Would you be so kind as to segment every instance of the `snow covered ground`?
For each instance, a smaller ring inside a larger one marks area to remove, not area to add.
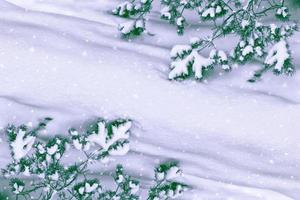
[[[194,27],[182,37],[177,36],[174,28],[158,20],[158,13],[153,13],[149,22],[149,29],[155,36],[145,35],[141,38],[130,41],[121,40],[116,26],[124,20],[108,13],[119,2],[110,0],[0,0],[0,126],[4,127],[9,123],[37,122],[38,119],[48,116],[55,118],[43,136],[65,133],[70,126],[77,126],[98,116],[108,118],[127,117],[134,120],[134,127],[129,155],[116,161],[122,162],[129,173],[141,177],[147,185],[153,174],[153,166],[166,159],[175,159],[179,161],[184,172],[184,181],[194,188],[182,197],[182,199],[209,200],[295,200],[300,199],[300,76],[298,72],[292,77],[278,77],[268,74],[263,77],[263,81],[253,84],[246,82],[258,64],[243,66],[229,74],[211,76],[206,84],[193,81],[177,82],[167,80],[169,69],[169,52],[174,44],[183,44],[188,42],[189,37],[208,35],[207,26]],[[294,61],[299,69],[300,59],[300,32],[292,37],[291,48],[294,52]],[[5,140],[1,135],[3,141],[0,145],[0,168],[3,168],[10,158]],[[233,44],[219,43],[222,48],[229,48]],[[112,169],[110,165],[105,170]],[[94,170],[100,170],[98,165]]]

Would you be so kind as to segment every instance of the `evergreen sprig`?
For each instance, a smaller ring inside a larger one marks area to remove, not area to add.
[[[178,167],[178,163],[173,161],[169,161],[161,164],[155,169],[155,185],[149,189],[148,200],[162,200],[173,199],[182,195],[182,193],[188,189],[188,185],[175,181],[175,179],[176,179],[182,175],[182,170]]]
[[[8,179],[11,192],[17,200],[22,199],[36,199],[49,200],[53,198],[64,199],[69,200],[73,199],[84,200],[109,200],[113,199],[132,200],[142,199],[139,190],[141,182],[133,178],[125,172],[122,165],[117,165],[114,173],[111,177],[115,183],[115,189],[106,190],[105,187],[98,177],[92,177],[89,172],[89,168],[93,163],[101,161],[107,162],[111,156],[118,155],[125,155],[129,149],[129,141],[131,121],[127,119],[120,119],[109,121],[102,119],[97,119],[85,128],[81,133],[72,127],[69,131],[69,137],[54,136],[46,141],[41,140],[38,136],[40,131],[45,128],[51,118],[45,118],[36,127],[31,128],[26,125],[15,126],[13,125],[8,126],[5,130],[10,147],[12,158],[12,162],[7,165],[2,171],[4,178]],[[177,177],[173,175],[182,171],[174,164],[165,163],[156,168],[155,173],[161,173],[165,174],[165,178],[160,180],[156,180],[156,185],[150,190],[148,199],[152,199],[153,195],[160,196],[163,192],[170,197],[174,198],[181,194],[187,186],[183,184],[169,180]],[[83,158],[74,158],[70,161],[66,160],[68,151],[75,150],[82,152]],[[28,182],[28,177],[32,180]]]
[[[262,68],[255,72],[254,76],[249,81],[254,82],[260,79],[263,73],[272,70],[276,75],[283,74],[290,75],[295,72],[295,67],[292,62],[292,59],[287,40],[294,32],[298,30],[296,23],[289,23],[291,14],[284,0],[249,0],[245,1],[237,0],[161,0],[160,4],[162,7],[161,14],[161,18],[176,26],[178,34],[183,34],[188,22],[186,12],[191,12],[198,16],[200,21],[205,22],[207,21],[212,22],[212,35],[206,38],[193,39],[189,45],[175,45],[171,52],[171,57],[172,61],[170,66],[171,70],[169,75],[169,79],[181,80],[193,76],[199,80],[204,80],[217,66],[226,72],[230,72],[233,64],[244,64],[252,61],[257,60],[263,63]],[[151,10],[153,1],[147,0],[134,0],[121,4],[114,10],[114,14],[123,17],[129,17],[132,21],[123,23],[120,27],[122,35],[126,36],[136,36],[141,34],[146,31],[146,16]],[[234,34],[240,40],[233,49],[227,53],[217,48],[216,41],[223,37],[227,37]],[[288,58],[277,58],[276,62],[271,65],[266,62],[267,57],[270,51],[274,52],[274,48],[280,46],[283,42],[286,43],[283,54],[288,56]],[[206,49],[211,49],[210,56],[206,57],[199,54]],[[264,21],[271,15],[276,21],[273,25]],[[221,56],[227,60],[221,60],[216,57]],[[148,9],[142,9],[144,5]]]

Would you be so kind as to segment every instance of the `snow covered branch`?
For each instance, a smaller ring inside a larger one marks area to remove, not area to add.
[[[11,191],[17,199],[42,199],[49,200],[54,198],[61,199],[82,199],[86,200],[93,199],[105,200],[118,199],[139,200],[141,194],[139,193],[140,181],[134,179],[124,171],[123,166],[117,165],[115,173],[111,175],[117,188],[107,190],[98,177],[91,177],[89,174],[89,166],[99,161],[109,162],[111,156],[124,156],[129,150],[129,140],[132,123],[129,119],[119,119],[111,121],[107,121],[103,119],[98,119],[92,123],[81,133],[72,127],[69,131],[69,138],[55,136],[46,141],[40,140],[38,136],[40,130],[44,128],[51,119],[46,117],[37,127],[30,129],[27,125],[22,125],[17,127],[12,125],[7,127],[6,133],[11,150],[13,161],[2,170],[2,175],[7,179],[9,179]],[[160,183],[149,190],[149,199],[154,199],[151,197],[164,194],[164,197],[169,197],[174,198],[182,194],[188,187],[184,184],[178,182],[170,181],[180,176],[182,172],[176,164],[162,163],[156,170],[156,179]],[[74,150],[79,150],[84,158],[80,158],[72,157],[71,161],[65,160]],[[23,177],[31,177],[33,180],[29,182]],[[158,179],[158,172],[162,177]]]
[[[183,34],[188,22],[186,12],[188,11],[198,16],[201,22],[213,22],[211,28],[213,34],[207,38],[191,39],[194,40],[190,45],[175,45],[171,52],[171,57],[172,61],[170,66],[171,70],[169,75],[169,79],[184,79],[193,76],[198,80],[204,80],[216,67],[220,66],[223,71],[230,72],[232,64],[244,64],[254,60],[259,60],[264,64],[259,73],[255,73],[254,77],[248,81],[254,82],[259,79],[263,73],[272,68],[275,74],[292,74],[295,70],[289,53],[289,59],[282,62],[277,59],[276,63],[269,64],[265,62],[266,56],[270,57],[274,49],[273,45],[289,46],[287,45],[282,45],[280,41],[287,43],[287,39],[298,29],[296,23],[288,23],[291,15],[284,1],[278,0],[271,1],[265,0],[249,0],[245,1],[237,0],[213,0],[209,1],[203,0],[162,0],[160,3],[162,7],[161,14],[161,18],[176,26],[178,34]],[[128,36],[139,35],[146,30],[146,14],[151,11],[153,1],[145,0],[133,0],[120,4],[113,12],[116,16],[133,18],[133,20],[120,25],[119,29],[124,36]],[[223,50],[218,49],[216,45],[216,40],[222,37],[226,37],[229,35],[234,35],[240,39],[233,50],[227,53]],[[209,56],[204,56],[202,50],[211,48],[213,52],[217,52],[216,56],[226,57],[225,61]],[[271,15],[278,25],[266,23],[264,19]],[[278,55],[284,52],[277,52]],[[177,58],[175,54],[180,54]]]

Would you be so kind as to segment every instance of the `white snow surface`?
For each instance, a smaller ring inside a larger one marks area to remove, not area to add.
[[[68,127],[80,125],[98,116],[110,119],[125,117],[132,119],[131,149],[127,156],[122,157],[100,169],[100,164],[93,166],[96,170],[112,170],[116,163],[123,163],[126,171],[133,175],[141,178],[146,185],[143,189],[150,185],[150,179],[154,176],[153,167],[162,161],[170,159],[178,160],[183,171],[182,180],[194,188],[186,192],[180,199],[211,200],[258,200],[296,200],[300,198],[300,77],[298,72],[293,77],[277,76],[266,74],[261,82],[251,84],[246,82],[256,68],[260,67],[259,63],[239,67],[228,74],[216,73],[203,84],[192,80],[183,82],[169,81],[168,77],[170,60],[169,55],[171,48],[176,44],[187,44],[191,37],[200,37],[210,34],[206,26],[194,27],[182,37],[176,35],[176,29],[164,22],[159,22],[159,12],[151,14],[148,23],[149,31],[156,36],[145,35],[138,39],[127,41],[121,39],[117,28],[124,20],[109,13],[121,1],[103,0],[0,0],[0,122],[0,126],[4,127],[9,123],[19,123],[35,122],[39,119],[47,116],[55,118],[41,137],[51,136],[61,133],[67,134]],[[291,47],[297,68],[300,63],[300,33],[292,37]],[[8,146],[1,134],[0,167],[4,167],[10,160]],[[234,39],[228,41],[223,40],[218,44],[221,49],[228,50],[233,46]]]

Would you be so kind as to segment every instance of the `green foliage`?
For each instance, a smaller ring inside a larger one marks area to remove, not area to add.
[[[171,68],[172,70],[169,75],[169,79],[184,79],[188,77],[194,76],[196,79],[201,80],[205,78],[213,71],[215,66],[221,66],[223,70],[227,72],[231,70],[231,68],[229,65],[228,57],[224,51],[212,49],[208,58],[206,58],[199,54],[195,48],[195,47],[209,41],[202,41],[201,40],[193,38],[190,45],[178,45],[172,49],[171,54],[172,63],[171,64]]]
[[[126,1],[118,6],[111,12],[115,15],[125,18],[133,18],[133,20],[119,25],[119,30],[125,38],[133,37],[141,35],[145,30],[145,15],[151,11],[152,5],[153,0],[143,0],[135,1],[137,0],[134,0],[130,1]]]
[[[155,170],[155,185],[149,189],[148,200],[166,200],[172,198],[172,199],[180,196],[185,191],[189,188],[186,184],[184,184],[173,180],[181,176],[182,172],[179,168],[177,163],[172,161],[160,164]]]
[[[78,183],[74,185],[73,189],[72,187],[73,193],[73,194],[76,198],[76,199],[80,200],[84,199],[88,200],[87,199],[93,200],[91,199],[95,198],[97,192],[101,192],[102,189],[100,185],[99,180],[95,179],[88,179],[90,180],[85,180]]]
[[[280,41],[286,41],[297,29],[296,23],[288,23],[291,15],[285,1],[277,0],[272,1],[264,0],[249,0],[245,1],[237,0],[212,0],[208,1],[200,0],[161,0],[161,18],[171,24],[177,27],[177,34],[183,34],[188,22],[185,13],[188,11],[198,16],[200,21],[204,22],[208,21],[213,22],[212,29],[213,33],[210,37],[193,40],[190,45],[175,45],[171,52],[171,57],[172,61],[170,66],[171,70],[169,75],[169,79],[185,79],[193,76],[198,80],[204,80],[217,66],[226,72],[230,72],[233,64],[244,64],[256,60],[263,62],[267,55],[269,50]],[[120,25],[120,30],[123,36],[128,37],[137,36],[146,31],[146,16],[151,10],[153,1],[148,1],[136,0],[118,5],[113,14],[123,17],[132,17],[132,21]],[[263,65],[262,69],[249,81],[254,82],[260,78],[263,74],[272,68],[275,75],[284,74],[293,74],[295,70],[289,49],[286,52],[289,56],[281,67],[281,69],[273,69],[274,65]],[[234,35],[240,39],[231,52],[226,53],[216,47],[215,41],[220,38],[229,36]],[[222,52],[221,54],[226,56],[226,60],[222,60],[211,55],[206,58],[199,53],[205,49],[209,49],[213,52]],[[273,15],[277,25],[273,24],[264,23],[266,17]],[[147,4],[147,9],[138,9]]]
[[[128,38],[138,36],[142,34],[145,30],[145,23],[143,19],[139,19],[139,20],[130,21],[119,25],[119,29],[121,32],[123,36],[123,37]]]
[[[37,126],[31,129],[25,125],[22,125],[18,127],[16,127],[13,125],[9,125],[6,129],[6,133],[8,137],[9,143],[11,149],[11,153],[13,157],[13,159],[17,161],[21,159],[22,157],[26,156],[32,147],[35,141],[38,131],[42,130],[46,126],[48,122],[52,120],[51,118],[46,118],[40,122]]]
[[[10,199],[9,195],[5,192],[0,191],[0,199],[3,200],[9,200]]]
[[[291,1],[292,5],[297,6],[295,7],[300,7],[300,0],[291,0],[290,3]]]
[[[110,193],[114,193],[117,198],[127,200],[138,200],[139,198],[140,197],[136,194],[139,190],[139,181],[132,179],[133,178],[125,173],[123,168],[121,165],[117,165],[115,172],[114,179],[118,189],[114,192],[111,191]]]
[[[23,181],[19,179],[15,178],[11,180],[10,183],[10,187],[12,188],[12,192],[18,195],[19,194],[23,192],[24,190],[25,185],[24,181]]]
[[[128,138],[130,133],[129,130],[131,126],[131,121],[124,119],[119,119],[112,121],[107,122],[103,119],[99,119],[89,125],[86,131],[80,134],[76,129],[72,128],[69,131],[72,141],[74,147],[79,150],[89,150],[91,145],[97,145],[101,148],[94,152],[94,155],[99,159],[105,163],[110,155],[124,155],[128,152],[129,148],[129,142]]]
[[[53,198],[64,199],[92,200],[96,199],[103,200],[119,199],[126,200],[136,200],[140,199],[139,189],[141,183],[126,173],[121,165],[117,165],[114,173],[111,177],[115,183],[115,189],[106,190],[104,185],[100,182],[99,177],[92,177],[89,172],[89,167],[94,163],[103,162],[107,162],[111,156],[118,155],[125,155],[129,149],[129,138],[131,125],[131,121],[127,119],[119,119],[111,121],[107,121],[103,119],[98,119],[86,127],[82,133],[73,128],[69,129],[69,137],[65,138],[56,136],[50,138],[46,141],[43,141],[38,138],[39,131],[43,129],[49,121],[47,117],[34,128],[30,128],[24,124],[17,127],[13,125],[7,127],[6,133],[11,149],[13,161],[7,165],[5,169],[2,169],[2,175],[9,180],[9,186],[16,199],[40,199],[49,200]],[[182,193],[187,187],[183,184],[172,181],[170,175],[182,171],[177,168],[177,164],[162,164],[155,170],[156,174],[163,173],[165,177],[159,181],[156,177],[156,185],[150,189],[148,200],[154,195],[158,196],[164,192],[172,198]],[[79,151],[83,158],[72,157],[69,161],[67,152],[71,150],[75,150]],[[32,181],[27,181],[27,177],[32,178]]]
[[[228,8],[226,3],[225,2],[225,1],[218,0],[214,0],[212,1],[208,1],[207,5],[204,5],[204,7],[198,7],[199,11],[198,11],[200,15],[203,20],[215,20],[223,16],[228,12]]]
[[[132,0],[130,1],[126,1],[123,3],[119,5],[112,11],[114,15],[115,15],[126,18],[131,17],[132,17],[138,14],[142,14],[146,13],[150,11],[152,5],[152,1],[150,0],[142,0],[138,1]]]

